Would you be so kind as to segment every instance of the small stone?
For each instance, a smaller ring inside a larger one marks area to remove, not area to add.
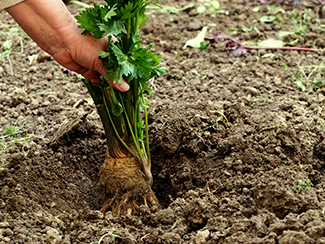
[[[201,24],[198,20],[194,19],[196,20],[191,21],[188,26],[188,30],[192,31],[196,30],[200,30],[202,28]]]
[[[204,231],[199,230],[197,233],[196,238],[195,237],[196,244],[205,244],[207,241],[209,235],[209,231],[208,230],[204,230]]]
[[[9,94],[10,100],[11,98],[11,103],[15,106],[19,104],[23,103],[27,104],[30,100],[30,99],[27,94],[23,89],[19,88],[15,88],[12,93]]]
[[[104,218],[104,214],[101,212],[97,210],[91,210],[85,214],[86,218],[89,219],[102,219]]]
[[[5,201],[4,200],[0,198],[0,208],[4,208],[6,205]]]
[[[189,11],[188,15],[191,17],[197,16],[198,14],[197,10],[195,9],[193,9]]]
[[[51,105],[51,102],[47,100],[45,101],[44,101],[42,105],[44,106],[48,106]]]
[[[1,196],[5,196],[8,195],[8,194],[10,190],[9,186],[7,185],[5,185],[2,190],[1,192]]]
[[[9,223],[7,222],[0,222],[0,228],[4,228],[9,227]]]
[[[305,109],[300,106],[298,106],[294,105],[292,113],[295,115],[301,116],[305,114]]]
[[[9,237],[4,237],[2,238],[2,242],[0,242],[0,244],[8,243],[12,243],[10,242],[11,240],[11,238]]]
[[[247,90],[247,92],[253,96],[255,96],[259,94],[259,92],[256,88],[250,87],[248,87]]]
[[[47,243],[52,244],[60,244],[62,240],[62,237],[57,230],[48,226],[46,228]]]
[[[4,177],[7,173],[8,171],[8,169],[3,167],[1,167],[0,170],[0,176]]]
[[[274,84],[279,87],[280,85],[281,87],[282,81],[280,77],[279,77],[275,77],[273,80]]]
[[[319,94],[319,102],[321,103],[325,103],[325,96],[321,94]]]
[[[39,103],[38,99],[31,99],[30,108],[32,110],[37,109],[39,107]]]
[[[7,228],[3,230],[2,235],[6,237],[11,236],[15,233],[9,228]]]
[[[249,105],[251,101],[248,97],[242,96],[244,97],[240,97],[238,100],[244,105]]]
[[[63,244],[71,244],[70,237],[69,235],[66,235],[63,240],[62,243]]]

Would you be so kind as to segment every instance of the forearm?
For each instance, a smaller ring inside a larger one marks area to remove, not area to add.
[[[108,38],[95,39],[90,32],[85,35],[81,35],[82,30],[78,28],[76,20],[70,13],[61,0],[26,0],[5,10],[7,11],[25,31],[43,50],[47,52],[60,64],[66,68],[77,72],[93,82],[97,83],[101,82],[100,75],[105,76],[106,70],[102,62],[99,58],[98,53],[100,51],[106,50],[108,42]],[[121,91],[125,91],[129,89],[129,85],[125,82],[120,86],[114,84],[110,81],[113,87]]]
[[[17,21],[17,22],[32,39],[44,50],[52,55],[65,46],[67,39],[69,39],[76,35],[80,35],[81,31],[77,27],[76,21],[67,9],[61,0],[26,0],[5,10]]]

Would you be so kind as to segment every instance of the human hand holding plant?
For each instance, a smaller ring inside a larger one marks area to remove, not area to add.
[[[61,65],[68,69],[76,72],[95,83],[100,83],[100,76],[106,76],[104,65],[98,57],[98,52],[106,50],[108,42],[108,38],[95,39],[91,34],[81,35],[81,31],[77,26],[76,21],[61,0],[49,0],[45,1],[39,0],[26,0],[7,9],[6,10],[35,42],[45,51],[49,53]],[[126,82],[122,81],[120,85],[116,83],[110,82],[113,88],[123,91],[127,91],[130,87]]]

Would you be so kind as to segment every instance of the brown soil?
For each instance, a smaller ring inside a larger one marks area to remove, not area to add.
[[[287,42],[299,40],[296,45],[320,49],[315,53],[288,51],[255,51],[240,57],[231,57],[224,50],[224,43],[219,42],[208,48],[209,52],[183,47],[187,40],[195,37],[203,26],[208,26],[208,36],[212,36],[215,31],[226,33],[237,28],[233,36],[243,41],[254,42],[277,36],[277,32],[293,30],[287,13],[276,14],[287,21],[267,24],[252,21],[264,15],[271,15],[265,6],[260,6],[259,12],[252,11],[252,7],[233,1],[221,1],[221,7],[229,11],[229,15],[218,14],[214,18],[208,14],[198,15],[194,10],[170,15],[156,12],[150,15],[148,22],[142,31],[147,43],[153,43],[169,73],[151,82],[153,92],[149,111],[150,137],[154,182],[152,187],[163,209],[142,205],[137,214],[113,218],[111,212],[101,214],[101,196],[97,187],[100,167],[104,163],[106,146],[104,132],[98,115],[82,82],[71,80],[54,61],[45,57],[30,63],[29,57],[43,53],[29,38],[14,31],[15,22],[4,12],[0,12],[0,44],[9,39],[13,40],[15,54],[9,56],[10,60],[0,61],[0,135],[10,124],[21,128],[21,134],[15,136],[27,137],[27,141],[18,141],[1,153],[0,182],[0,243],[99,243],[156,243],[258,243],[262,244],[275,243],[325,243],[325,128],[323,122],[325,118],[325,88],[313,90],[310,82],[304,92],[291,82],[292,74],[282,71],[284,62],[290,69],[322,64],[325,52],[324,31],[316,26],[325,22],[312,15],[309,31],[303,38],[292,35],[283,38]],[[188,2],[165,0],[164,5],[185,6]],[[297,6],[282,6],[289,12],[295,8],[295,13],[303,15],[303,10]],[[242,27],[258,26],[260,36],[256,31],[244,33]],[[298,191],[297,184],[310,181],[309,189],[303,187]],[[25,48],[20,55],[21,43]],[[273,56],[262,57],[270,52]],[[227,118],[228,125],[221,114]]]

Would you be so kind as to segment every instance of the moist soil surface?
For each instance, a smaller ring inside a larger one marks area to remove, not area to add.
[[[0,67],[0,126],[1,130],[0,205],[0,243],[191,243],[196,244],[211,243],[325,243],[325,124],[325,88],[313,89],[313,81],[322,81],[321,74],[325,51],[324,29],[320,26],[325,22],[319,11],[298,6],[279,5],[286,11],[275,14],[285,20],[271,23],[253,22],[264,15],[275,15],[268,10],[266,5],[245,5],[238,1],[220,1],[222,9],[228,11],[228,15],[220,13],[212,16],[208,13],[198,14],[195,9],[187,8],[182,12],[166,12],[153,9],[142,32],[146,44],[153,43],[155,49],[162,57],[162,64],[169,69],[169,73],[149,82],[153,90],[150,98],[149,117],[149,131],[154,181],[152,188],[160,202],[162,208],[141,206],[137,214],[113,217],[111,212],[101,213],[101,196],[97,187],[99,170],[104,161],[106,146],[103,127],[82,80],[65,71],[20,30],[7,13],[0,12],[0,45],[11,39],[13,45]],[[289,43],[296,40],[294,46],[316,48],[317,52],[270,50],[251,51],[238,57],[232,56],[225,49],[225,42],[221,40],[208,47],[208,52],[183,46],[187,40],[194,38],[204,26],[208,27],[207,38],[217,32],[228,33],[242,41],[253,43],[273,38]],[[300,24],[291,23],[290,13],[309,23],[307,32],[302,36],[291,34],[281,38],[277,35],[281,31],[291,31]],[[166,0],[164,6],[182,8],[192,2]],[[15,127],[15,135],[3,137],[6,130]],[[297,85],[300,79],[306,86],[304,91]],[[244,32],[245,28],[257,27],[250,32]],[[73,11],[79,6],[70,4],[69,8]]]

